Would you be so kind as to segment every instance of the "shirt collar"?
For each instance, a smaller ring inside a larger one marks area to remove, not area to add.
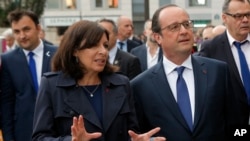
[[[40,40],[40,44],[33,50],[32,51],[34,54],[40,57],[42,57],[43,54],[41,52],[43,51],[44,47],[44,45],[41,39]],[[24,52],[27,57],[28,55],[28,54],[30,51],[23,49]]]
[[[233,46],[234,41],[238,41],[232,37],[229,33],[227,29],[226,33],[229,41],[230,46],[233,47],[234,45]],[[241,42],[244,42],[246,40],[250,41],[250,34],[248,34],[247,38],[243,41]]]
[[[177,65],[168,59],[164,56],[163,57],[163,62],[164,68],[166,72],[166,74],[169,74],[175,70],[175,68],[182,66],[183,66],[188,69],[192,70],[194,68],[192,67],[191,54],[181,65]]]

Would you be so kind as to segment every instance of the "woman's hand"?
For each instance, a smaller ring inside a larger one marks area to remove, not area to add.
[[[72,124],[71,129],[72,141],[90,141],[91,139],[95,139],[100,137],[101,135],[102,134],[98,132],[94,133],[88,133],[85,128],[83,118],[82,114],[81,116],[80,114],[79,118],[75,117],[73,119],[73,126]]]
[[[155,128],[143,134],[137,134],[131,130],[128,131],[128,132],[130,136],[132,141],[166,141],[166,138],[164,137],[155,137],[151,138],[153,135],[160,131],[160,128],[158,127]]]

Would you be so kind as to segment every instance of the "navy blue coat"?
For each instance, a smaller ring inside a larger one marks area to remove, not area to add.
[[[226,63],[193,55],[192,62],[194,75],[195,91],[195,110],[193,132],[191,132],[182,114],[174,97],[168,81],[164,71],[163,63],[162,62],[145,71],[132,80],[131,85],[135,98],[139,124],[143,132],[156,127],[161,127],[161,129],[157,136],[163,136],[167,138],[167,141],[225,141],[227,116],[228,111],[226,107],[230,102],[228,87],[228,69]]]
[[[66,76],[59,72],[52,72],[47,74],[42,78],[40,90],[37,100],[34,118],[34,122],[33,141],[71,141],[71,128],[73,117],[76,116],[83,115],[84,119],[84,124],[87,132],[101,132],[103,137],[92,141],[129,141],[128,129],[138,131],[138,126],[134,106],[133,96],[131,94],[131,90],[128,78],[125,76],[118,74],[104,75],[101,77],[103,112],[103,125],[102,125],[89,100],[81,87],[77,85],[76,81],[70,77]]]
[[[31,141],[32,131],[33,118],[35,103],[37,95],[32,81],[32,76],[30,72],[27,60],[22,48],[17,48],[14,50],[1,55],[1,62],[2,60],[1,69],[1,100],[2,122],[1,120],[2,126],[3,136],[5,141],[12,141],[10,140],[19,141]],[[57,48],[48,44],[44,44],[44,51],[42,69],[42,73],[50,71],[50,63],[51,59]]]

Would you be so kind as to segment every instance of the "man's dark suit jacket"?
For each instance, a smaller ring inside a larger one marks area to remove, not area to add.
[[[103,94],[102,93],[103,109],[103,123],[101,123],[93,107],[85,93],[83,92],[82,87],[77,86],[75,79],[68,77],[64,74],[60,73],[53,72],[49,73],[46,73],[41,82],[41,90],[38,96],[34,118],[34,124],[33,141],[71,141],[71,130],[72,120],[74,116],[84,115],[84,125],[88,132],[101,132],[102,134],[101,138],[92,140],[90,141],[129,141],[130,139],[128,134],[128,130],[138,131],[138,124],[135,112],[134,102],[128,78],[119,74],[113,74],[109,75],[103,74],[101,78]]]
[[[140,45],[144,44],[143,43],[142,41],[137,38],[133,36],[131,40],[136,42]]]
[[[140,44],[134,41],[128,39],[127,42],[127,52],[129,52],[134,48],[140,46]]]
[[[26,57],[21,47],[14,50],[1,55],[2,66],[1,67],[1,91],[2,89],[1,97],[1,101],[2,121],[2,126],[3,136],[5,141],[31,141],[33,120],[34,109],[37,95],[32,81],[32,76],[30,72]],[[42,73],[50,71],[50,62],[52,57],[56,50],[56,47],[44,43],[44,51],[42,69]]]
[[[198,56],[192,56],[192,62],[194,75],[195,95],[195,112],[194,118],[193,131],[190,130],[182,114],[174,97],[165,73],[162,61],[139,75],[131,81],[132,90],[135,97],[136,107],[136,111],[138,115],[138,120],[143,133],[144,132],[157,127],[161,127],[161,129],[157,135],[166,137],[168,141],[225,141],[225,137],[226,133],[225,128],[227,110],[225,106],[229,104],[228,97],[229,96],[227,81],[228,75],[228,68],[226,63],[219,61]]]
[[[147,49],[146,44],[142,44],[144,45],[141,45],[131,50],[131,54],[132,54],[139,58],[141,66],[142,71],[144,71],[148,69],[147,60]],[[161,59],[162,61],[163,53],[162,55],[162,50],[163,49],[159,48],[158,63]]]
[[[225,62],[228,64],[229,68],[232,90],[236,94],[233,103],[232,111],[234,122],[232,125],[240,125],[240,126],[244,125],[248,125],[250,107],[248,105],[247,99],[247,95],[246,93],[237,68],[231,49],[226,32],[222,34],[217,36],[211,40],[205,41],[201,46],[201,50],[199,54],[203,56],[220,60]]]
[[[126,52],[119,49],[117,49],[117,51],[114,62],[113,61],[113,65],[116,65],[120,67],[119,72],[120,72],[125,75],[131,80],[132,79],[136,76],[141,73],[140,63],[139,59],[135,56],[131,54]]]

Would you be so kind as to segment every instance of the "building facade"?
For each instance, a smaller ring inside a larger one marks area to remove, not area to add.
[[[156,9],[165,4],[175,4],[187,10],[190,15],[191,20],[193,20],[195,28],[200,28],[205,26],[208,24],[212,24],[216,25],[218,24],[222,24],[221,15],[223,0],[160,0],[48,0],[46,4],[45,10],[43,15],[41,21],[42,26],[47,30],[44,31],[51,33],[57,33],[55,34],[49,34],[47,38],[55,40],[56,36],[62,35],[65,30],[69,26],[73,23],[77,21],[85,19],[95,21],[102,18],[107,18],[115,20],[121,15],[125,15],[130,17],[133,19],[135,34],[138,34],[142,32],[144,23],[147,19],[151,18]],[[51,42],[57,42],[53,41]]]

